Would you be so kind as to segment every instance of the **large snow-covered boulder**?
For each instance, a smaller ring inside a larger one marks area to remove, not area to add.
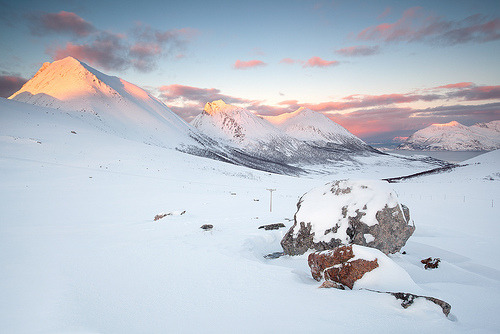
[[[310,249],[321,250],[333,249],[341,245],[354,244],[376,248],[386,254],[398,252],[404,245],[415,229],[414,225],[410,222],[409,209],[405,206],[398,203],[396,195],[384,181],[366,180],[362,181],[343,180],[330,183],[312,190],[302,196],[297,205],[298,209],[295,215],[295,223],[285,235],[281,242],[284,252],[289,255],[301,255]]]

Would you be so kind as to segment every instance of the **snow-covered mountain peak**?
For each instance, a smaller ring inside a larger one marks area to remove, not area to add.
[[[469,127],[461,124],[456,121],[443,124],[433,124],[416,132],[398,147],[401,149],[418,150],[442,150],[459,151],[490,150],[500,148],[500,121],[495,121],[488,123],[481,123]]]
[[[318,143],[324,143],[345,144],[366,145],[363,141],[352,134],[349,131],[333,121],[323,114],[304,107],[300,107],[296,111],[275,116],[265,116],[264,118],[282,130],[288,135],[299,140]]]
[[[202,132],[210,137],[245,145],[256,140],[268,140],[271,136],[283,137],[284,134],[267,121],[259,117],[248,110],[243,108],[227,104],[221,100],[205,103],[204,111],[193,119],[190,124]]]
[[[213,115],[219,112],[223,111],[227,111],[233,109],[233,110],[237,107],[230,105],[226,104],[223,100],[219,99],[211,102],[207,102],[204,107],[204,112],[210,115]]]
[[[448,123],[436,123],[432,124],[432,126],[440,128],[449,127],[459,126],[463,126],[463,125],[456,121],[452,121]]]
[[[167,147],[177,147],[184,144],[189,145],[194,142],[191,137],[195,131],[161,102],[142,89],[120,78],[107,75],[72,57],[67,57],[50,63],[44,63],[35,76],[28,81],[19,91],[12,95],[9,99],[44,107],[48,107],[63,110],[74,114],[92,123],[97,127],[124,138],[131,139]]]

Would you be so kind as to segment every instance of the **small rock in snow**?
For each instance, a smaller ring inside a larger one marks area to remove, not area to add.
[[[264,258],[269,259],[276,259],[286,254],[283,252],[274,252],[266,255],[264,255]]]
[[[209,224],[205,224],[200,227],[200,228],[205,230],[209,230],[213,229],[213,225]]]
[[[434,258],[429,257],[429,258],[421,260],[421,263],[424,264],[424,268],[427,269],[433,269],[438,268],[440,260],[440,258]]]
[[[283,227],[287,227],[282,223],[274,223],[276,224],[263,225],[257,228],[259,229],[272,230],[276,230]]]

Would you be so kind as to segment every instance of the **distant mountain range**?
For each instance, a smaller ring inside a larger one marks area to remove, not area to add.
[[[322,114],[303,108],[291,113],[275,116],[260,117],[243,108],[229,105],[220,100],[207,103],[203,111],[189,124],[184,121],[159,100],[144,90],[122,79],[104,74],[71,56],[61,60],[43,64],[39,71],[17,92],[8,98],[37,106],[58,109],[103,131],[126,139],[178,150],[188,153],[271,172],[287,174],[299,174],[317,165],[349,164],[356,166],[363,164],[359,159],[372,157],[384,159],[385,163],[407,163],[415,160],[389,156],[376,150]],[[424,163],[441,164],[434,160],[424,160]]]
[[[500,148],[500,121],[494,121],[487,123],[479,123],[472,126],[466,126],[454,121],[444,124],[433,124],[423,129],[416,132],[412,135],[403,143],[397,149],[414,150],[425,150],[436,151],[440,150],[453,151],[488,151]]]

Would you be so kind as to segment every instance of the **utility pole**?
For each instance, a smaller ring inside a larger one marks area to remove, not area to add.
[[[273,191],[276,191],[276,189],[268,189],[266,190],[270,191],[270,212],[272,212],[272,195]]]

